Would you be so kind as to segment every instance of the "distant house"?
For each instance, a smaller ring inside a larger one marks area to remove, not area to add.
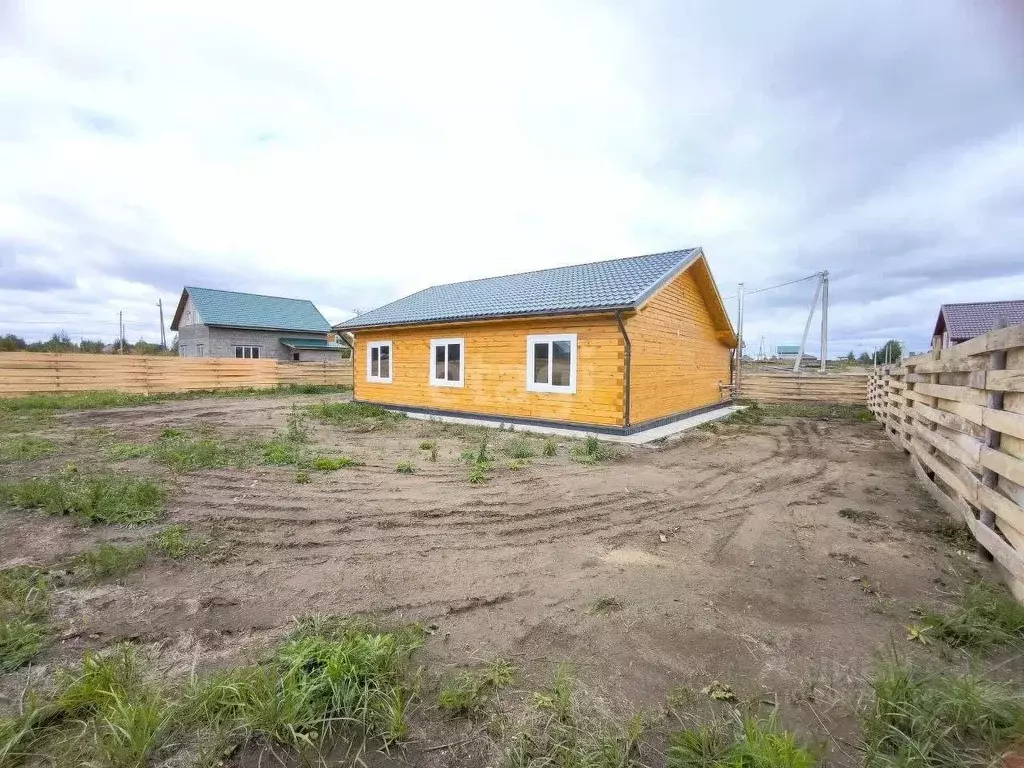
[[[188,286],[183,289],[170,328],[178,333],[178,356],[257,359],[303,362],[337,361],[351,356],[351,349],[342,335],[333,331],[330,324],[310,301]]]
[[[627,434],[720,406],[727,399],[731,353],[737,339],[701,248],[684,250],[434,286],[336,325],[335,329],[354,333],[355,399],[419,415],[480,418],[545,427],[572,426],[609,434]]]
[[[937,343],[944,349],[992,331],[997,318],[1005,318],[1007,325],[1017,325],[1024,324],[1024,300],[945,304],[941,306],[933,334],[933,343]]]
[[[776,351],[776,355],[777,359],[785,361],[795,361],[800,353],[800,345],[778,345]],[[817,357],[809,354],[805,351],[801,360],[814,361],[818,360]]]

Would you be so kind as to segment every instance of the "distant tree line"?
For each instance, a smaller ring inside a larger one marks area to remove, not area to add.
[[[873,365],[876,360],[880,364],[899,362],[903,355],[904,351],[901,342],[894,340],[889,340],[881,348],[877,349],[873,352],[862,352],[858,357],[852,350],[841,359],[851,363],[855,362],[862,365]]]
[[[109,345],[100,340],[83,339],[78,342],[73,341],[66,332],[54,333],[48,341],[28,342],[23,338],[12,334],[0,335],[0,352],[9,352],[20,351],[50,353],[76,353],[99,354],[106,352],[121,354],[122,340],[116,340]],[[158,344],[150,343],[142,339],[134,343],[123,342],[124,354],[148,355],[177,354],[177,339],[168,350],[163,348]]]

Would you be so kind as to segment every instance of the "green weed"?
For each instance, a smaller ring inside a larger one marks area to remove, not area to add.
[[[360,463],[346,456],[342,456],[337,458],[319,457],[315,458],[312,463],[314,469],[325,471],[333,471],[345,468],[360,466]]]
[[[207,538],[190,534],[187,526],[183,524],[177,524],[166,527],[150,539],[151,546],[164,555],[175,560],[200,556],[206,551],[210,543]]]
[[[110,459],[117,461],[121,461],[150,456],[152,452],[152,447],[146,444],[124,443],[117,443],[107,448],[107,454]]]
[[[586,612],[591,615],[604,615],[615,612],[621,611],[625,606],[622,600],[615,596],[601,596],[592,602]]]
[[[11,619],[0,619],[0,674],[13,671],[28,663],[38,655],[49,640],[48,630],[43,624],[19,618]]]
[[[1005,588],[991,582],[979,581],[970,585],[965,589],[957,603],[948,613],[924,612],[920,622],[931,630],[932,636],[945,641],[953,647],[976,651],[986,651],[999,646],[1010,646],[1019,647],[1024,645],[1024,609]]]
[[[469,482],[474,485],[486,482],[487,478],[487,466],[480,464],[474,464],[470,469],[468,477]]]
[[[809,749],[800,745],[793,733],[782,730],[775,718],[762,719],[737,715],[731,719],[719,721],[671,734],[667,768],[813,768],[819,761]]]
[[[419,447],[422,450],[430,450],[436,448],[436,442],[433,440],[424,440],[420,442]]]
[[[49,631],[44,622],[49,610],[49,588],[46,578],[38,569],[30,567],[20,567],[0,571],[0,674],[16,669],[32,660],[49,641]]]
[[[296,473],[295,480],[297,484],[308,484],[310,481],[310,476],[308,472],[304,471],[300,471]]]
[[[348,427],[368,426],[381,427],[392,426],[396,423],[406,418],[404,413],[392,411],[378,406],[352,402],[338,403],[325,403],[304,406],[306,412],[319,421],[337,426]]]
[[[520,460],[532,458],[535,454],[529,441],[521,438],[517,438],[509,442],[505,447],[505,451],[511,458]]]
[[[59,450],[56,444],[48,440],[27,435],[14,435],[8,436],[0,435],[0,464],[17,461],[32,461],[55,453]]]
[[[414,473],[415,469],[413,465],[409,462],[400,462],[396,467],[396,472],[402,474],[406,474],[410,475]]]
[[[185,434],[177,430],[167,429],[158,442],[151,446],[149,452],[153,459],[165,465],[173,471],[179,473],[186,473],[204,469],[218,468],[239,465],[241,461],[240,451],[215,439]]]
[[[1006,741],[1019,733],[1024,721],[1024,699],[1019,689],[976,676],[950,674],[948,670],[934,674],[899,663],[891,663],[879,667],[871,682],[875,699],[864,714],[864,746],[865,764],[873,768],[902,768],[907,765],[925,768],[946,768],[994,765]]]
[[[574,446],[572,450],[572,459],[578,463],[589,464],[593,464],[605,460],[611,459],[616,457],[615,453],[609,446],[602,442],[595,436],[588,436],[582,444]]]
[[[20,508],[41,510],[53,515],[71,515],[93,523],[140,525],[155,521],[162,515],[165,492],[155,482],[109,473],[85,475],[70,464],[59,472],[38,478],[0,484],[0,500]]]
[[[508,469],[512,471],[519,471],[523,469],[526,465],[524,461],[519,459],[515,459],[508,464]]]
[[[302,466],[306,460],[306,450],[302,445],[282,438],[278,438],[259,443],[262,454],[262,460],[264,464],[279,466]]]
[[[428,457],[431,462],[436,462],[438,454],[438,448],[435,442],[430,448]]]
[[[74,557],[70,566],[77,577],[89,582],[96,582],[106,578],[123,576],[143,566],[149,553],[145,544],[120,547],[109,543],[103,543],[94,549],[82,553]]]
[[[300,410],[298,406],[293,404],[287,418],[287,425],[285,433],[285,437],[288,441],[301,443],[308,442],[311,436],[312,429],[309,423],[309,415],[305,410]]]
[[[543,450],[542,452],[545,457],[553,457],[557,455],[557,441],[553,438],[549,438],[545,440]]]
[[[442,685],[438,699],[439,707],[452,715],[470,715],[481,710],[496,692],[510,685],[515,680],[516,668],[505,660],[495,660],[481,670],[463,672]]]

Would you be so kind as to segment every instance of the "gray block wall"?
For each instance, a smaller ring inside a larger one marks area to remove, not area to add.
[[[179,328],[179,356],[196,357],[197,353],[196,344],[204,344],[204,357],[220,357],[235,358],[235,346],[255,346],[260,348],[260,358],[287,361],[293,361],[293,351],[280,343],[280,337],[299,336],[315,337],[316,334],[276,331],[269,331],[208,327],[201,324]],[[340,362],[343,358],[341,350],[299,350],[300,362]]]

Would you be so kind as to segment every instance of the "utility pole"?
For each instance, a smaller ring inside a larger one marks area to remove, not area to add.
[[[159,308],[160,326],[161,348],[166,350],[166,339],[162,303],[162,299],[158,299],[157,305]]]
[[[828,326],[829,284],[829,272],[826,270],[822,272],[822,299],[821,306],[822,310],[821,331],[821,351],[820,372],[825,373],[827,369],[826,363],[828,352]]]
[[[740,397],[741,374],[743,347],[743,321],[744,283],[740,282],[738,288],[737,337],[736,371],[735,388],[735,397]]]
[[[124,354],[124,334],[123,315],[123,311],[119,311],[119,334],[118,338],[119,350],[120,354]]]
[[[793,368],[793,373],[798,373],[801,365],[805,349],[807,338],[815,309],[817,305],[822,290],[823,276],[819,276],[819,278],[811,304],[808,316],[803,333],[798,355]]]

